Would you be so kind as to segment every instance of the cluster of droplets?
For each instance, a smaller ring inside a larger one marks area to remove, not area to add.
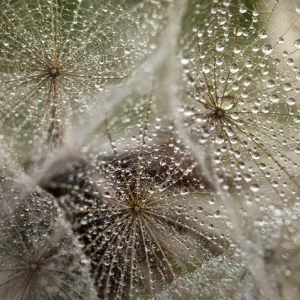
[[[96,294],[93,288],[93,284],[89,277],[88,263],[82,255],[80,246],[76,242],[70,230],[64,222],[52,197],[39,189],[25,192],[27,184],[7,174],[1,174],[0,183],[1,198],[2,202],[1,207],[0,234],[0,293],[1,299],[8,299],[21,300],[30,299],[34,300],[43,299],[95,299]],[[8,201],[12,196],[18,202],[14,207],[15,202]]]
[[[120,84],[122,80],[131,77],[138,65],[152,50],[153,46],[157,42],[156,33],[164,27],[164,14],[168,5],[167,0],[157,4],[146,0],[143,6],[130,7],[122,1],[71,0],[67,1],[46,0],[40,1],[36,4],[26,0],[21,0],[15,2],[7,1],[2,7],[0,17],[1,26],[0,61],[0,99],[1,107],[0,114],[2,131],[9,135],[14,135],[20,150],[29,149],[34,145],[47,141],[48,147],[55,147],[62,142],[66,127],[70,124],[70,119],[80,121],[83,113],[89,110],[91,103],[90,98],[110,86]],[[160,19],[156,20],[157,10],[161,11]]]
[[[66,213],[74,231],[84,245],[83,251],[90,258],[92,266],[91,274],[95,281],[100,299],[115,298],[119,299],[134,298],[139,295],[152,296],[179,275],[191,272],[208,260],[225,252],[229,246],[225,219],[216,204],[213,188],[200,175],[197,165],[183,145],[178,144],[173,127],[150,126],[149,122],[150,108],[146,101],[145,105],[133,105],[139,120],[139,131],[135,138],[131,138],[129,147],[119,154],[118,148],[125,144],[123,139],[113,140],[110,124],[107,120],[105,124],[110,151],[105,151],[86,145],[80,155],[53,162],[41,183],[42,187],[57,197],[59,203]],[[127,129],[132,132],[135,126]]]
[[[195,13],[192,19],[189,15],[190,33],[184,32],[181,38],[181,61],[184,83],[183,106],[179,109],[181,122],[185,129],[186,139],[192,147],[207,156],[209,173],[215,178],[219,194],[231,212],[231,219],[241,240],[241,249],[246,262],[255,253],[254,259],[261,263],[261,258],[256,239],[263,234],[261,230],[263,224],[260,220],[270,206],[277,205],[279,211],[299,201],[300,197],[299,151],[300,139],[299,123],[300,119],[299,86],[299,38],[291,37],[290,31],[296,31],[300,21],[299,8],[294,9],[291,22],[274,30],[274,24],[285,5],[276,0],[267,11],[260,10],[250,5],[238,7],[227,1],[213,1],[209,17],[201,15],[201,1],[193,1]],[[283,262],[275,261],[271,273],[266,272],[263,261],[260,269],[252,268],[251,258],[248,263],[254,281],[244,281],[253,286],[253,290],[259,291],[259,296],[268,299],[292,299],[299,294],[296,282],[291,283],[270,274],[289,267],[289,261]],[[291,277],[299,275],[296,267],[288,273]],[[288,295],[288,288],[293,289],[292,296]],[[286,294],[280,293],[283,286]],[[293,252],[298,246],[292,245]],[[199,156],[199,161],[203,162],[203,158]],[[266,288],[271,291],[265,293]]]
[[[186,83],[184,105],[180,110],[183,114],[184,124],[195,147],[207,148],[216,175],[220,182],[220,188],[229,193],[229,197],[239,197],[238,209],[242,209],[244,217],[254,218],[253,203],[258,203],[257,211],[264,211],[266,207],[272,203],[284,205],[299,200],[300,181],[299,176],[299,103],[297,99],[300,92],[298,70],[296,62],[299,48],[299,40],[295,41],[290,51],[282,50],[282,42],[272,41],[268,32],[268,24],[274,16],[278,2],[274,2],[274,7],[265,14],[246,6],[236,7],[224,1],[215,1],[209,16],[203,19],[195,1],[195,13],[191,21],[191,32],[183,35],[181,39],[183,46],[181,63],[184,69],[183,78]],[[292,26],[282,29],[280,41],[282,41],[290,28],[298,24],[300,20],[297,10]],[[245,226],[251,228],[253,221],[247,220]],[[229,186],[228,181],[233,182]]]

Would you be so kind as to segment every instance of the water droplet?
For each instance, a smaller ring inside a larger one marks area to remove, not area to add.
[[[259,36],[262,40],[263,39],[267,38],[268,34],[267,30],[265,29],[261,29],[259,32]]]
[[[243,83],[244,85],[244,86],[248,87],[251,83],[252,82],[251,77],[250,79],[249,77],[245,79]]]
[[[258,192],[260,187],[259,184],[255,183],[253,184],[251,184],[250,187],[251,191],[254,192]]]
[[[296,49],[300,49],[300,39],[296,39],[298,40],[295,40],[294,45]]]
[[[262,112],[265,113],[269,113],[269,107],[263,107]]]
[[[273,49],[272,45],[268,44],[265,44],[262,48],[262,52],[267,55],[271,54],[273,50]]]
[[[294,64],[294,60],[292,58],[288,58],[290,59],[287,59],[287,65],[289,66],[293,66]]]
[[[284,38],[283,37],[279,37],[278,39],[278,43],[281,44],[285,43],[284,42]]]
[[[287,51],[283,51],[282,54],[283,58],[284,57],[288,56],[288,52]]]
[[[186,188],[182,188],[180,192],[181,195],[185,195],[188,194],[188,189]]]
[[[284,92],[285,91],[289,91],[293,88],[292,87],[290,83],[287,83],[283,85]]]
[[[292,274],[293,273],[289,270],[285,270],[284,273],[284,274],[286,277],[290,277]]]
[[[217,42],[216,45],[216,51],[221,52],[224,50],[224,44],[221,42]]]
[[[204,64],[202,67],[202,71],[207,74],[208,72],[209,74],[211,70],[211,66],[208,64]]]
[[[233,137],[230,139],[232,144],[236,144],[238,141],[237,137]],[[239,158],[240,158],[240,155],[237,155],[236,153],[236,157]]]
[[[203,207],[202,206],[198,206],[200,207],[197,207],[196,211],[197,209],[197,212],[202,212],[203,211]]]
[[[222,58],[218,57],[216,60],[216,65],[219,66],[223,65],[224,62]]]
[[[221,105],[221,109],[225,109],[223,110],[227,111],[233,108],[235,104],[235,98],[230,96],[225,96],[222,98]]]
[[[271,79],[267,81],[267,88],[273,88],[275,85],[275,81],[272,79]]]
[[[253,44],[252,50],[253,52],[257,52],[259,49],[259,47],[256,43],[254,46]]]
[[[243,32],[243,28],[237,26],[235,29],[235,35],[237,36],[241,36],[242,35],[244,31]]]
[[[259,152],[255,151],[252,151],[252,155],[251,153],[252,158],[256,160],[260,158],[260,156]]]
[[[195,114],[194,110],[186,110],[182,113],[186,116],[189,117],[194,115]]]
[[[289,97],[287,100],[287,104],[290,105],[295,105],[296,101],[297,100],[293,97]]]
[[[296,8],[296,11],[299,15],[300,13],[300,6],[299,4]]]
[[[273,62],[275,66],[276,65],[279,65],[281,61],[280,59],[276,58],[275,58]]]
[[[219,22],[220,25],[223,25],[227,23],[227,19],[224,17],[220,17]]]
[[[235,54],[239,54],[241,51],[241,47],[237,45],[238,46],[235,46],[233,51]]]
[[[182,58],[180,61],[182,65],[186,65],[190,63],[189,62],[190,60],[186,58]]]
[[[230,72],[234,74],[238,72],[239,70],[239,68],[237,64],[236,63],[232,63],[230,67]]]
[[[272,183],[272,186],[276,188],[277,186],[278,188],[278,183],[275,179]]]
[[[216,143],[219,144],[223,144],[224,142],[224,137],[220,135],[219,134],[216,138]]]
[[[253,67],[253,62],[251,60],[247,60],[245,64],[246,68],[250,69],[251,68]]]
[[[262,170],[266,169],[266,164],[264,163],[260,163],[259,166],[260,169]]]
[[[240,13],[243,14],[247,12],[247,9],[245,5],[243,4],[241,4],[239,10]]]
[[[294,118],[294,122],[298,124],[299,122],[300,124],[300,116],[295,116]]]
[[[149,47],[151,48],[149,49],[155,50],[157,47],[157,45],[153,43],[151,43]]]
[[[239,118],[239,114],[237,113],[233,113],[232,112],[231,117],[233,120],[238,120]]]

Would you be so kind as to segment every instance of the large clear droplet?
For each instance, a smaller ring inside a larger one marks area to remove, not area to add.
[[[211,66],[208,64],[204,64],[202,68],[202,71],[205,73],[210,73],[211,69]]]
[[[221,42],[217,42],[216,45],[216,51],[221,52],[224,50],[224,44]]]
[[[189,62],[190,60],[186,58],[182,58],[180,61],[182,65],[186,65],[190,63]]]
[[[241,4],[239,10],[240,13],[243,14],[247,12],[247,9],[245,5],[243,4]]]
[[[236,63],[232,63],[230,67],[230,72],[233,73],[233,74],[238,72],[239,70],[239,68],[237,64]]]
[[[255,159],[256,160],[260,158],[260,156],[259,152],[255,151],[252,151],[251,155],[253,159]]]
[[[279,37],[278,39],[278,43],[281,44],[285,43],[284,42],[284,38],[283,37]]]
[[[235,54],[239,54],[241,52],[241,48],[238,44],[237,46],[235,46],[233,51]]]
[[[261,29],[259,32],[259,36],[262,40],[263,39],[267,38],[268,34],[266,29]]]
[[[260,187],[259,184],[255,183],[253,184],[251,184],[250,188],[252,192],[258,192]]]
[[[293,97],[289,97],[287,100],[287,104],[290,105],[295,105],[296,101],[297,100]]]
[[[265,44],[262,48],[262,52],[267,55],[271,54],[273,50],[273,49],[272,45],[268,44]]]
[[[276,94],[272,94],[270,97],[271,102],[274,103],[278,103],[279,101],[279,96]]]
[[[296,49],[300,49],[300,39],[296,39],[298,40],[295,40],[294,45]]]

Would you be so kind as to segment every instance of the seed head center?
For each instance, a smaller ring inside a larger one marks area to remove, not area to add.
[[[218,106],[215,110],[215,116],[219,118],[222,118],[225,114],[225,113],[224,109],[223,109],[219,107]]]
[[[32,272],[38,272],[40,269],[40,265],[37,263],[34,262],[29,265],[29,270]]]
[[[56,67],[50,67],[49,70],[49,75],[52,77],[57,77],[59,74],[59,69]]]
[[[139,214],[140,213],[142,208],[140,207],[141,206],[136,204],[132,206],[132,210],[134,214]]]

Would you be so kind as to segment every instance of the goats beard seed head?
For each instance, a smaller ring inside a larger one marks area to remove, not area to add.
[[[165,25],[151,18],[151,13],[144,19],[144,9],[139,6],[130,7],[122,2],[116,5],[116,1],[72,0],[63,3],[55,0],[39,1],[37,6],[29,1],[17,0],[4,2],[0,12],[1,41],[0,46],[1,57],[0,74],[0,119],[8,136],[15,136],[16,146],[22,155],[25,149],[31,151],[34,145],[40,148],[51,148],[61,144],[67,125],[75,118],[82,119],[80,113],[90,108],[91,103],[90,99],[97,93],[112,85],[116,86],[124,84],[122,80],[129,77],[131,73],[138,65],[140,60],[151,52],[150,41],[154,44],[157,30]],[[169,1],[164,1],[149,3],[149,11],[159,10],[161,16],[168,12]]]
[[[124,146],[124,139],[113,141],[109,130],[108,136],[113,153],[101,152],[85,151],[80,158],[63,161],[59,160],[46,172],[53,175],[42,185],[54,194],[59,195],[58,201],[65,212],[75,233],[84,244],[84,250],[92,263],[92,272],[101,299],[116,297],[127,299],[128,295],[153,295],[179,275],[194,270],[211,257],[217,256],[229,247],[225,237],[218,234],[218,225],[212,222],[215,212],[209,213],[210,205],[215,205],[211,198],[208,204],[208,199],[213,194],[204,182],[203,178],[197,177],[196,166],[192,158],[184,147],[177,145],[173,131],[169,129],[163,134],[164,142],[146,138],[157,135],[157,128],[149,124],[143,118],[139,138],[129,139],[130,149],[120,153],[116,148]],[[141,110],[141,103],[135,105]],[[202,203],[207,209],[203,210]]]
[[[19,187],[14,181],[14,198],[18,200],[18,205],[8,211],[11,213],[0,217],[0,299],[44,299],[48,298],[63,299],[66,297],[74,299],[79,299],[78,295],[86,297],[90,299],[94,299],[94,294],[91,282],[89,278],[87,264],[82,263],[78,255],[79,251],[79,246],[71,232],[67,229],[66,225],[60,217],[56,206],[51,197],[45,193],[37,192],[27,193],[24,200],[24,189],[21,195],[17,193]],[[11,192],[4,184],[0,189],[1,195],[9,196]],[[4,207],[9,208],[8,202],[5,202]]]

